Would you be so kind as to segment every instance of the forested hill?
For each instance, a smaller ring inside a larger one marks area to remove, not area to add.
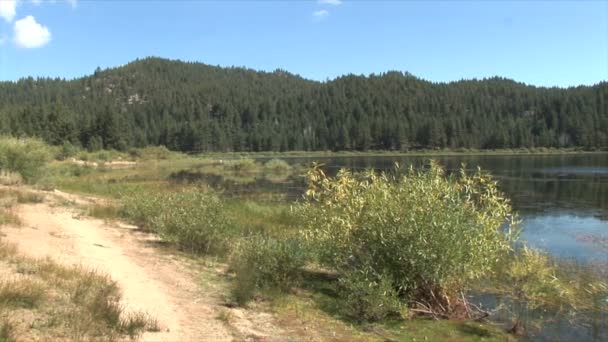
[[[191,151],[343,150],[435,148],[459,148],[571,147],[603,148],[608,146],[608,83],[567,89],[534,87],[501,78],[443,83],[431,83],[406,73],[392,72],[367,77],[350,75],[326,82],[311,81],[281,70],[270,73],[240,68],[227,68],[147,57],[118,68],[96,71],[93,75],[69,81],[54,79],[23,79],[17,82],[0,82],[0,132],[42,137],[52,144],[61,144],[66,141],[93,149],[102,148],[126,149],[133,146],[164,145],[174,150]]]

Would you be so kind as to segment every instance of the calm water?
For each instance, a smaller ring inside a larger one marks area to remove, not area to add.
[[[464,163],[468,169],[481,168],[488,171],[498,180],[503,191],[511,198],[514,208],[522,220],[522,236],[530,245],[544,250],[558,257],[592,265],[600,271],[608,271],[608,153],[554,156],[463,156],[433,157],[449,171],[457,170]],[[224,179],[220,176],[208,176],[205,181],[224,187],[229,192],[248,194],[261,190],[284,194],[291,199],[300,198],[305,186],[303,178],[295,176],[284,178],[262,178]],[[340,158],[303,158],[287,159],[292,164],[307,165],[314,161],[323,163],[327,173],[333,174],[341,168],[360,170],[372,168],[379,170],[391,169],[397,161],[403,166],[409,165],[422,166],[428,158],[417,157],[344,157]],[[541,331],[532,336],[532,340],[608,340],[608,323],[602,318],[603,323],[599,329],[575,327],[561,321],[550,324]]]

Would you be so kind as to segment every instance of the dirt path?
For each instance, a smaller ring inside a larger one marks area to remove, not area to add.
[[[24,224],[19,228],[2,228],[7,240],[17,245],[22,253],[35,257],[50,257],[62,263],[81,265],[107,273],[118,283],[123,292],[123,302],[127,310],[140,310],[148,313],[157,319],[162,330],[154,333],[150,332],[145,333],[141,340],[150,341],[225,341],[233,340],[233,335],[217,317],[220,306],[218,298],[202,296],[198,285],[184,263],[160,252],[148,242],[154,239],[152,235],[135,232],[133,227],[116,224],[107,224],[102,221],[78,216],[74,210],[60,206],[51,205],[58,200],[53,196],[48,196],[44,203],[19,205],[15,210]]]

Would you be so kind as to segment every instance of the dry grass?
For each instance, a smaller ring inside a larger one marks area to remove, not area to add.
[[[104,220],[114,220],[120,217],[120,207],[114,205],[110,205],[94,204],[89,206],[87,210],[87,215],[93,217],[98,218]]]
[[[125,312],[120,303],[121,294],[117,284],[104,274],[78,267],[69,267],[58,264],[49,259],[37,260],[26,258],[18,254],[14,247],[0,242],[0,298],[0,341],[13,341],[17,335],[19,339],[32,340],[114,340],[128,338],[135,339],[145,331],[158,331],[159,327],[155,319],[142,312]]]
[[[13,208],[16,204],[35,203],[40,203],[44,201],[44,196],[28,190],[8,187],[6,188],[0,188],[0,225],[12,225],[19,226],[21,223],[18,216],[14,212]]]
[[[23,179],[19,173],[6,171],[2,170],[1,172],[0,170],[0,184],[3,185],[19,185],[23,183]]]

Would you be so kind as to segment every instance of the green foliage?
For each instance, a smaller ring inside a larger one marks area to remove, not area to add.
[[[253,159],[243,158],[244,159],[239,159],[227,160],[223,162],[224,168],[230,171],[247,173],[248,172],[253,172],[258,170],[260,166]]]
[[[100,163],[119,160],[125,160],[129,158],[128,154],[112,149],[107,149],[105,150],[101,149],[91,151],[81,150],[77,153],[75,159],[78,160],[93,163],[95,162]]]
[[[271,159],[264,164],[264,168],[268,171],[275,173],[281,173],[288,172],[293,168],[287,162],[281,159]]]
[[[255,236],[248,239],[241,245],[232,261],[232,268],[236,274],[232,291],[235,300],[241,305],[249,301],[258,290],[272,290],[287,291],[300,281],[300,268],[306,263],[306,254],[299,241],[292,239],[280,240],[262,236]]]
[[[499,266],[500,271],[490,278],[491,284],[489,291],[499,295],[503,301],[511,301],[516,309],[511,313],[519,323],[523,314],[528,311],[550,310],[552,312],[560,313],[567,312],[571,319],[579,313],[584,313],[592,315],[606,315],[608,311],[608,281],[592,270],[573,264],[553,261],[547,254],[530,248],[524,247],[514,253]]]
[[[399,298],[399,293],[395,290],[394,281],[390,275],[376,275],[372,269],[355,269],[349,271],[339,279],[339,290],[340,295],[343,300],[344,313],[350,317],[359,321],[379,321],[391,316],[400,317],[403,306]]]
[[[530,309],[535,309],[539,307],[560,307],[574,299],[575,295],[562,280],[558,279],[556,275],[556,270],[550,259],[547,255],[526,247],[522,250],[515,253],[505,266],[501,267],[500,278],[505,277],[499,283],[505,291],[503,293],[520,302],[525,302]],[[505,285],[509,285],[507,289]]]
[[[80,149],[72,144],[70,141],[64,141],[60,148],[59,149],[56,155],[56,159],[59,160],[63,160],[76,156],[80,151]]]
[[[164,146],[149,146],[147,147],[130,149],[128,153],[131,157],[144,160],[165,160],[173,158],[179,155],[178,153],[170,151]]]
[[[226,248],[229,241],[228,237],[233,233],[233,226],[224,209],[224,204],[215,193],[197,188],[191,188],[178,191],[138,191],[126,198],[124,202],[124,214],[134,223],[145,229],[159,233],[164,240],[175,243],[182,249],[195,253],[221,252]]]
[[[501,229],[504,223],[512,220],[510,203],[498,190],[496,182],[480,170],[471,176],[462,169],[459,174],[446,176],[442,168],[433,162],[427,170],[377,174],[373,172],[353,173],[343,170],[334,178],[327,177],[317,166],[309,172],[308,201],[297,206],[295,211],[306,226],[303,234],[310,245],[316,248],[321,263],[333,267],[343,276],[358,271],[371,271],[379,277],[391,277],[394,287],[405,301],[422,302],[449,312],[460,292],[468,288],[470,282],[491,273],[499,260],[509,253],[515,233]]]
[[[122,210],[123,214],[129,221],[137,226],[144,231],[157,232],[158,228],[156,225],[157,216],[161,216],[161,211],[164,207],[163,202],[164,198],[161,192],[146,191],[142,189],[136,189],[127,195],[125,199],[123,199],[123,206]]]
[[[50,161],[52,154],[50,148],[45,143],[38,139],[30,138],[23,139],[4,136],[0,138],[0,170],[7,172],[15,172],[21,175],[24,180],[29,183],[35,182],[42,175],[45,165]]]

